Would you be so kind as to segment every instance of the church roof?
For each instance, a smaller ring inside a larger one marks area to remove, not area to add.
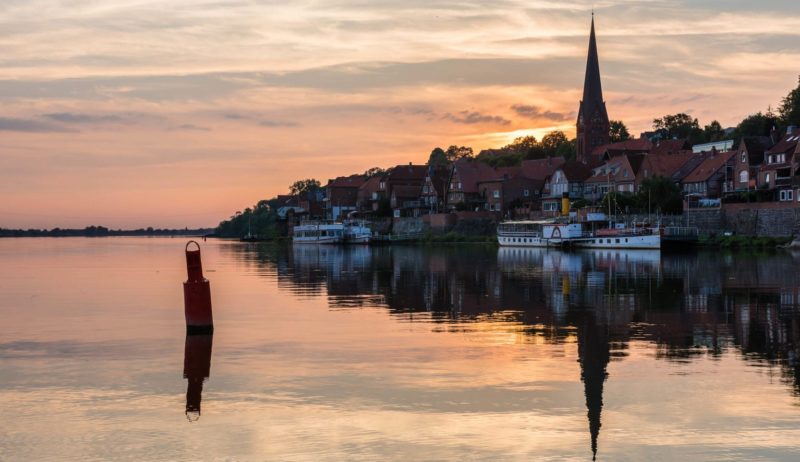
[[[592,117],[598,109],[602,117],[608,120],[608,117],[603,97],[599,65],[599,59],[596,41],[594,21],[594,17],[592,17],[590,39],[585,77],[583,97],[580,106],[580,113],[586,118]]]

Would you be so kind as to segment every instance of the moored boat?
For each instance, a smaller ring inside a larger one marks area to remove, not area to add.
[[[498,243],[502,246],[515,247],[564,247],[587,248],[640,249],[661,249],[661,232],[660,228],[647,225],[629,227],[623,224],[616,224],[612,221],[608,221],[604,214],[594,213],[587,217],[588,219],[582,222],[563,222],[554,220],[544,221],[509,221],[499,224],[497,234]]]
[[[293,243],[304,244],[369,244],[372,234],[371,229],[362,223],[354,221],[348,221],[343,223],[332,223],[304,222],[293,228]]]

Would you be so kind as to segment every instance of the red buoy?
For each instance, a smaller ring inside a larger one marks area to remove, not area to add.
[[[185,249],[188,278],[184,285],[185,316],[188,335],[213,333],[213,321],[209,281],[203,277],[200,247],[196,241],[189,241]],[[191,244],[197,246],[197,250],[188,250]]]

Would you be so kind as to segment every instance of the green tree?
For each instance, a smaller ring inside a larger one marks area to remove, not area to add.
[[[612,120],[610,123],[610,139],[612,143],[614,143],[628,140],[631,138],[628,130],[625,124],[621,121],[616,120]]]
[[[785,126],[800,126],[800,77],[798,77],[798,86],[789,92],[786,97],[782,99],[782,102],[778,109],[782,121]]]
[[[460,146],[452,145],[445,152],[445,157],[449,162],[453,162],[462,158],[471,158],[475,156],[471,147]]]
[[[725,132],[720,123],[716,119],[709,124],[705,126],[703,130],[703,136],[705,142],[713,142],[722,140],[725,136]]]
[[[363,175],[367,177],[367,178],[371,178],[375,176],[381,175],[385,173],[385,169],[383,169],[379,167],[373,167],[365,171]]]
[[[548,133],[542,139],[540,144],[545,156],[550,157],[556,156],[558,150],[561,145],[569,143],[569,141],[565,134],[561,131],[556,130]]]
[[[661,118],[653,120],[653,127],[662,139],[687,139],[692,145],[703,141],[703,132],[699,125],[698,120],[685,113],[678,113],[680,114],[666,115]]]
[[[513,151],[524,155],[528,155],[532,151],[540,146],[538,140],[533,136],[526,136],[517,138],[512,142],[501,149]]]
[[[315,179],[305,179],[296,181],[290,186],[289,191],[294,195],[316,191],[320,189],[321,185],[319,181]]]
[[[777,128],[780,124],[780,119],[768,109],[766,114],[760,112],[748,116],[738,124],[734,132],[734,139],[738,140],[746,136],[765,136],[769,135],[774,126]]]
[[[654,176],[646,179],[641,182],[637,195],[636,201],[639,209],[643,212],[649,211],[653,213],[672,214],[678,214],[682,213],[683,202],[680,188],[673,182],[669,179],[661,176]]]
[[[446,154],[444,150],[439,147],[435,147],[431,152],[426,165],[436,167],[441,167],[445,166],[449,163]]]
[[[636,195],[629,193],[622,193],[614,191],[611,191],[605,195],[601,202],[601,209],[605,214],[610,210],[612,215],[628,213],[633,209],[638,207],[638,201]],[[609,209],[609,201],[611,205]]]
[[[574,138],[566,143],[561,144],[558,148],[556,152],[556,157],[563,157],[565,160],[570,161],[575,160],[576,156],[577,148],[577,142]]]

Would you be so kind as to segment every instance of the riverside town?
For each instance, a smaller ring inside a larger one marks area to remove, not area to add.
[[[654,119],[653,129],[633,138],[622,121],[612,120],[603,96],[596,31],[592,18],[582,100],[578,104],[576,138],[569,141],[563,132],[555,131],[538,140],[531,136],[520,138],[505,147],[474,153],[470,147],[454,146],[433,149],[426,164],[404,164],[336,177],[323,184],[313,178],[293,183],[290,193],[266,200],[231,217],[217,228],[217,235],[255,240],[295,236],[295,242],[317,241],[308,237],[325,233],[327,243],[336,242],[336,223],[357,219],[362,230],[359,242],[377,239],[395,241],[424,239],[445,240],[494,240],[499,226],[501,244],[530,244],[533,238],[549,238],[542,225],[592,219],[618,229],[630,229],[638,224],[672,236],[675,241],[741,245],[787,243],[800,232],[800,83],[781,101],[778,114],[771,109],[748,116],[735,127],[723,128],[716,120],[701,128],[699,121],[684,112]],[[502,239],[503,222],[518,222],[529,229],[532,237]],[[582,229],[573,237],[585,241],[596,234]],[[541,244],[564,244],[560,239]],[[328,221],[328,231],[317,226]],[[548,231],[561,233],[558,225]],[[761,240],[745,239],[754,236],[766,238]],[[296,231],[304,234],[297,240]]]

